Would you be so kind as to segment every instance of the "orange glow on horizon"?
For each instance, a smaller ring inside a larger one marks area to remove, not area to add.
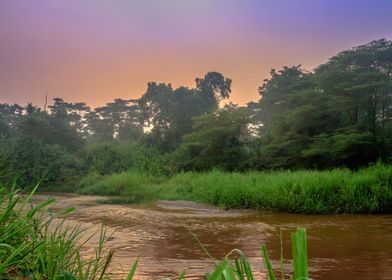
[[[306,69],[311,70],[338,52],[351,47],[384,37],[391,37],[390,28],[392,21],[387,8],[369,3],[356,4],[359,9],[351,9],[355,0],[340,1],[336,0],[270,1],[248,0],[241,1],[221,0],[190,0],[186,2],[178,0],[157,0],[153,2],[142,0],[116,2],[88,0],[82,2],[75,0],[62,1],[42,0],[35,2],[20,0],[5,0],[0,3],[0,102],[25,104],[31,102],[43,106],[46,89],[50,98],[61,97],[70,102],[85,102],[92,107],[100,106],[117,98],[132,99],[139,98],[145,91],[148,81],[170,83],[175,87],[183,86],[194,87],[194,79],[203,76],[210,71],[218,71],[233,80],[230,102],[242,104],[260,99],[257,89],[269,75],[270,69],[300,64]],[[365,25],[363,15],[370,14]]]

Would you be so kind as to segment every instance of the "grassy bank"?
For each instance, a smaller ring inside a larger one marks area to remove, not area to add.
[[[79,192],[83,194],[116,195],[123,196],[117,202],[141,202],[162,199],[177,200],[181,199],[199,201],[219,206],[225,208],[240,208],[267,209],[297,213],[313,213],[317,214],[338,213],[392,213],[392,166],[377,164],[377,165],[355,171],[351,171],[347,169],[336,169],[328,171],[281,171],[238,173],[229,173],[218,171],[214,171],[206,173],[197,173],[191,172],[181,173],[169,178],[156,177],[148,175],[139,174],[131,171],[107,176],[90,175],[81,182]]]

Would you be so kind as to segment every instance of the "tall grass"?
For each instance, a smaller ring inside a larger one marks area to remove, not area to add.
[[[212,204],[225,208],[241,208],[268,209],[288,212],[321,214],[336,213],[392,213],[392,166],[377,164],[377,165],[355,171],[344,169],[336,169],[328,171],[278,171],[239,173],[235,172],[231,173],[216,171],[201,173],[190,172],[177,174],[170,178],[155,177],[131,172],[126,172],[109,176],[101,177],[80,189],[81,194],[102,194],[119,195],[129,197],[128,202],[139,202],[156,199],[167,199],[176,200],[181,199],[198,201]]]
[[[155,177],[150,175],[133,172],[123,172],[121,173],[115,174],[108,176],[101,176],[93,173],[82,180],[79,185],[80,188],[78,192],[82,194],[109,195],[108,196],[118,195],[120,194],[123,196],[121,201],[130,203],[151,200],[157,197],[159,190],[158,186],[163,183],[163,179],[159,177]],[[115,202],[115,199],[111,200]]]
[[[392,213],[392,166],[377,165],[354,172],[346,169],[337,169],[329,171],[289,171],[253,172],[245,174],[235,173],[225,173],[218,171],[202,174],[186,173],[177,175],[170,180],[168,185],[176,188],[178,194],[188,189],[193,199],[227,208],[246,208],[279,210],[287,212],[320,214],[325,213]]]
[[[81,252],[86,244],[95,234],[88,234],[78,226],[68,226],[63,219],[75,209],[70,208],[54,215],[48,212],[48,207],[55,203],[55,199],[50,199],[40,204],[34,206],[29,202],[35,190],[25,197],[13,187],[10,191],[3,188],[0,191],[0,203],[1,207],[0,218],[0,279],[72,280],[93,280],[108,279],[107,271],[113,255],[113,251],[105,247],[106,231],[103,227],[99,234],[99,241],[93,255],[89,258],[81,258]]]

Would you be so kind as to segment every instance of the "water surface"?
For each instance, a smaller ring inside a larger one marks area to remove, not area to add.
[[[111,269],[117,279],[122,279],[138,255],[142,255],[136,275],[136,279],[160,279],[160,277],[174,277],[184,270],[188,279],[202,279],[206,272],[211,272],[213,267],[211,262],[206,256],[188,230],[192,230],[215,258],[220,259],[233,248],[238,248],[245,252],[258,276],[264,273],[260,249],[261,243],[266,243],[275,267],[279,268],[280,244],[279,236],[281,227],[283,233],[285,257],[291,259],[290,234],[298,226],[308,228],[308,251],[311,278],[323,280],[370,279],[392,279],[392,215],[371,216],[361,215],[336,215],[320,216],[232,210],[228,211],[192,202],[172,202],[164,201],[148,205],[115,205],[98,203],[104,198],[93,196],[83,196],[64,194],[41,194],[34,197],[37,202],[54,196],[58,201],[57,208],[65,208],[73,206],[79,210],[68,219],[74,223],[80,223],[91,230],[99,230],[101,222],[111,231],[116,231],[107,243],[115,249],[114,264]],[[289,264],[286,271],[290,273]]]

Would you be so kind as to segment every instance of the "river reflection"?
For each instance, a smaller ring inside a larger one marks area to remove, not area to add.
[[[283,234],[283,245],[286,258],[291,259],[290,234],[298,225],[308,229],[308,247],[311,279],[392,279],[392,215],[375,216],[347,215],[323,216],[286,214],[276,213],[258,213],[254,211],[227,211],[191,202],[161,202],[149,205],[114,205],[98,203],[99,197],[56,194],[35,195],[35,201],[46,200],[49,196],[57,198],[59,208],[75,206],[79,210],[70,217],[70,221],[81,224],[94,230],[98,230],[102,222],[115,233],[107,243],[115,249],[114,265],[112,271],[117,279],[122,279],[138,255],[142,255],[136,275],[136,279],[158,279],[162,277],[174,277],[185,271],[188,279],[200,279],[213,268],[212,263],[206,256],[188,230],[196,234],[201,241],[215,258],[220,259],[233,248],[239,248],[245,252],[260,280],[263,269],[260,247],[261,243],[266,243],[275,267],[279,268],[280,244],[279,234],[281,227]]]

